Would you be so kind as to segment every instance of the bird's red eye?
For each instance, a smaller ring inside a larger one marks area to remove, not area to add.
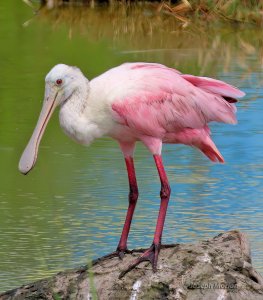
[[[56,82],[57,85],[61,85],[62,84],[62,80],[61,79],[57,79]]]

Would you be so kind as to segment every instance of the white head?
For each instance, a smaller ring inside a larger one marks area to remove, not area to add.
[[[29,142],[22,155],[19,164],[19,169],[23,174],[27,174],[34,166],[37,158],[38,149],[40,141],[42,137],[47,124],[53,112],[58,105],[63,105],[79,87],[83,86],[83,83],[86,87],[87,80],[80,70],[78,68],[62,64],[58,64],[52,68],[45,78],[45,94],[42,108],[37,124]]]
[[[50,94],[57,95],[56,106],[62,104],[87,80],[82,73],[77,67],[74,67],[63,64],[59,64],[54,66],[46,76],[45,81],[45,99],[47,95],[50,98]]]

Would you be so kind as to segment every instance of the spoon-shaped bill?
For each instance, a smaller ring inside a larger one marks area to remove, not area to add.
[[[20,159],[19,164],[19,171],[24,174],[26,175],[34,166],[36,162],[37,158],[38,150],[39,145],[45,129],[50,118],[56,106],[56,103],[57,93],[52,95],[46,95],[40,115],[37,124],[31,137]]]

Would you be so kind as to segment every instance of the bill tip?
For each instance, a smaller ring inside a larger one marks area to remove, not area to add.
[[[31,167],[27,165],[26,166],[24,165],[20,162],[18,168],[21,174],[22,173],[23,175],[27,175],[33,167],[33,166]]]

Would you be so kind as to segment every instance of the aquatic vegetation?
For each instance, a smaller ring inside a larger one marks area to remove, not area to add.
[[[190,22],[203,21],[211,21],[218,20],[226,22],[243,23],[251,23],[259,26],[263,26],[263,2],[260,0],[255,0],[251,1],[247,0],[218,0],[214,1],[208,0],[196,0],[166,1],[134,1],[126,0],[128,1],[108,0],[43,0],[34,2],[40,2],[41,6],[45,6],[49,9],[63,6],[82,5],[93,7],[102,3],[108,3],[110,6],[118,4],[125,6],[129,6],[134,3],[138,4],[145,3],[151,3],[159,13],[162,13],[168,15],[172,15],[186,27]],[[33,4],[31,0],[22,0],[32,7]]]
[[[121,45],[123,55],[133,54],[135,59],[143,54],[143,60],[150,61],[154,55],[157,60],[161,60],[168,64],[172,59],[175,68],[179,65],[187,72],[199,75],[216,76],[218,69],[222,69],[225,73],[233,71],[233,61],[237,61],[240,69],[241,81],[253,81],[254,66],[248,63],[251,58],[256,59],[259,65],[263,68],[263,51],[257,51],[262,48],[263,40],[261,27],[253,26],[253,35],[250,34],[252,28],[248,23],[218,22],[208,22],[203,19],[188,21],[187,13],[192,9],[189,5],[180,3],[173,10],[179,17],[167,12],[169,8],[168,4],[152,3],[144,4],[140,3],[135,5],[124,5],[118,4],[93,8],[80,6],[64,6],[57,9],[48,9],[44,7],[38,11],[36,18],[46,26],[52,26],[54,31],[63,26],[68,32],[68,38],[72,39],[77,35],[87,36],[95,42],[99,40],[110,41],[117,49]],[[263,84],[262,74],[257,73],[259,86]],[[239,31],[235,24],[239,24]],[[125,36],[125,45],[122,44]]]

